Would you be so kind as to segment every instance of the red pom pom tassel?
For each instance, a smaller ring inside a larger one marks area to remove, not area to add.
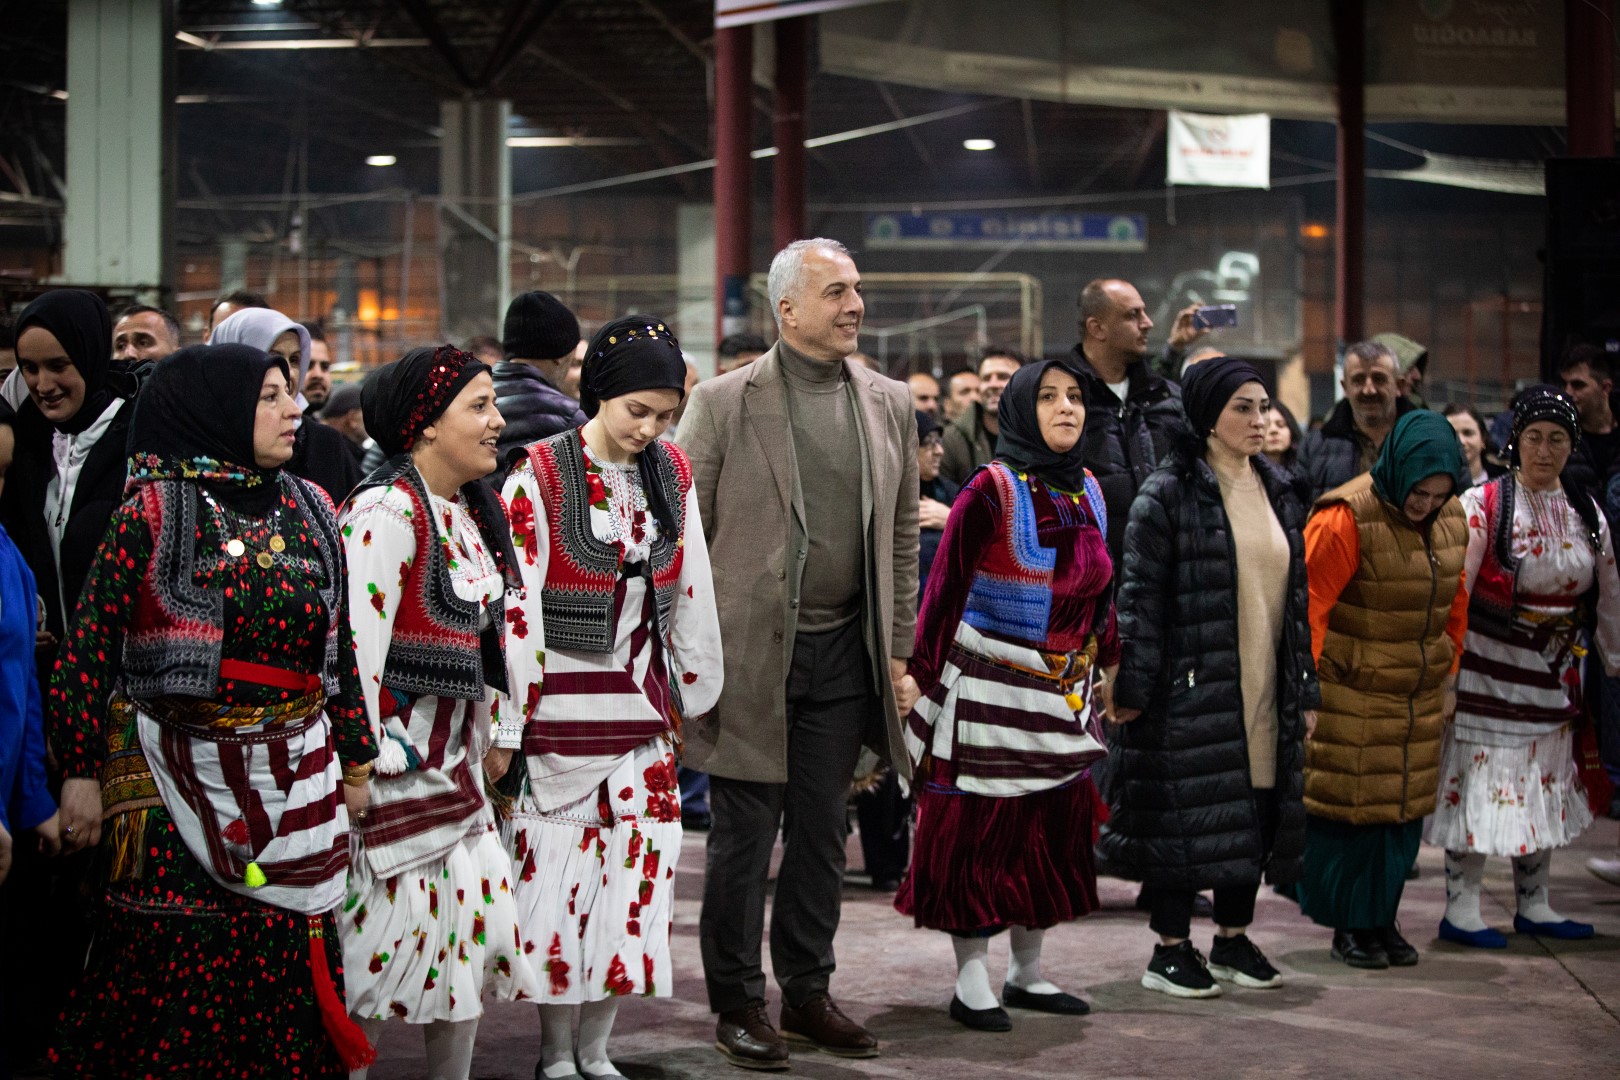
[[[351,1072],[374,1064],[377,1055],[360,1026],[352,1019],[338,993],[329,968],[324,945],[324,928],[321,916],[311,915],[309,921],[310,964],[317,1001],[324,1027],[346,1069]]]

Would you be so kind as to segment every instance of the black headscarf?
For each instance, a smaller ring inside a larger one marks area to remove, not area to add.
[[[390,457],[410,451],[423,430],[435,422],[465,386],[477,375],[491,369],[471,354],[447,345],[413,349],[398,360],[380,368],[363,382],[361,394],[361,405],[367,432]]]
[[[254,433],[258,402],[266,374],[274,369],[291,378],[284,360],[245,344],[191,345],[155,363],[137,399],[128,437],[129,482],[173,479],[199,482],[222,501],[245,513],[262,513],[278,498],[277,468],[259,468],[254,454]]]
[[[1542,384],[1528,387],[1518,392],[1511,402],[1513,417],[1510,441],[1505,449],[1513,466],[1519,465],[1519,440],[1526,427],[1538,422],[1551,422],[1563,427],[1569,434],[1572,448],[1580,443],[1581,433],[1578,411],[1572,400],[1553,386]]]
[[[1002,392],[998,408],[998,434],[995,457],[1013,469],[1034,475],[1049,486],[1068,493],[1078,493],[1084,491],[1085,471],[1082,452],[1083,438],[1068,452],[1061,454],[1051,449],[1040,432],[1037,409],[1040,386],[1045,373],[1055,367],[1074,374],[1063,361],[1049,360],[1024,365],[1012,377]]]
[[[54,335],[85,384],[85,397],[79,410],[68,420],[53,426],[66,434],[75,435],[84,431],[104,412],[115,396],[109,384],[112,348],[112,320],[106,304],[96,294],[80,289],[60,289],[45,293],[26,307],[14,327],[15,338],[20,339],[27,327],[38,326]]]
[[[597,331],[588,347],[580,378],[580,406],[588,418],[596,415],[602,401],[637,391],[656,389],[674,389],[684,400],[686,372],[685,360],[677,340],[664,321],[651,316],[631,315],[610,322]]]
[[[1266,386],[1266,379],[1257,367],[1246,361],[1234,357],[1218,356],[1201,361],[1187,370],[1182,380],[1182,403],[1189,425],[1200,440],[1208,437],[1233,394],[1243,385],[1254,381]]]

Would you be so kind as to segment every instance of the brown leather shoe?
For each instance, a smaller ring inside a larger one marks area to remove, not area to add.
[[[714,1046],[731,1064],[743,1068],[767,1071],[781,1071],[789,1068],[789,1050],[787,1044],[770,1023],[765,1001],[753,999],[742,1009],[721,1012],[718,1016]]]
[[[845,1016],[826,992],[813,997],[796,1010],[783,1002],[780,1021],[782,1034],[786,1039],[807,1043],[824,1052],[847,1058],[869,1058],[879,1056],[879,1043],[868,1031]]]

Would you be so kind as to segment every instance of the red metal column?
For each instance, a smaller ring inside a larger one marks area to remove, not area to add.
[[[1340,343],[1352,343],[1364,337],[1365,157],[1365,17],[1363,0],[1341,0],[1332,5],[1336,60],[1338,110],[1335,275],[1337,308],[1336,327]]]
[[[773,230],[774,250],[780,250],[794,240],[806,238],[806,160],[805,151],[809,18],[799,17],[775,22],[775,75],[773,119],[773,138],[777,151],[774,166],[773,199]]]
[[[716,340],[745,328],[751,244],[751,130],[752,26],[717,29],[715,41],[715,167],[714,180],[716,262]]]
[[[1568,129],[1568,154],[1573,157],[1607,157],[1615,154],[1614,58],[1613,0],[1565,0],[1566,118]]]

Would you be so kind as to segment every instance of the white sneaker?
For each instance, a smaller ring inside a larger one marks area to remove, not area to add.
[[[1614,886],[1620,886],[1620,857],[1608,858],[1591,857],[1587,859],[1585,863],[1587,869],[1596,877]]]

